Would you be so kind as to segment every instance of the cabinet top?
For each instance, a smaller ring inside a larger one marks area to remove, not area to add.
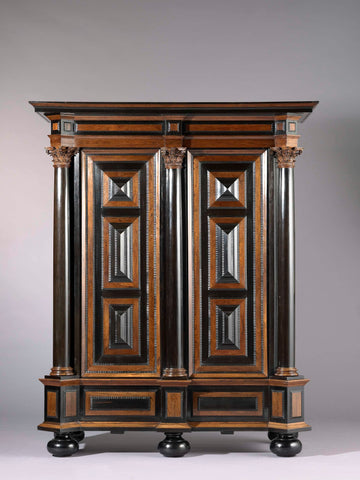
[[[48,119],[48,114],[81,114],[110,115],[165,115],[169,114],[188,115],[196,114],[199,115],[245,115],[249,114],[256,115],[267,115],[298,114],[301,122],[311,113],[318,103],[317,101],[273,102],[171,102],[64,102],[30,101],[36,112]]]

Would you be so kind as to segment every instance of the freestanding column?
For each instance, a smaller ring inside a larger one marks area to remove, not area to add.
[[[164,270],[165,292],[165,366],[162,377],[186,377],[187,373],[184,367],[184,334],[183,317],[184,313],[183,306],[183,262],[182,199],[182,169],[186,148],[161,148],[161,154],[164,159],[166,174],[165,215],[165,266]]]
[[[51,376],[70,375],[74,374],[71,364],[71,329],[70,306],[70,230],[69,189],[69,169],[72,158],[77,152],[77,148],[61,146],[59,147],[50,147],[46,149],[47,153],[52,156],[54,169],[54,227],[53,260],[54,264],[53,273],[53,365],[50,374]]]
[[[278,281],[277,285],[278,293],[278,362],[275,376],[298,376],[295,366],[295,236],[294,183],[294,169],[296,157],[302,153],[302,148],[284,146],[286,147],[272,147],[272,152],[277,160],[278,172],[278,195],[277,218],[277,277]]]

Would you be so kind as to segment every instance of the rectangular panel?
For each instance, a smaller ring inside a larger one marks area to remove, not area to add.
[[[292,417],[302,417],[302,393],[301,391],[297,391],[295,392],[291,392],[291,397],[292,413]]]
[[[65,416],[68,417],[73,417],[77,415],[77,392],[75,391],[69,391],[65,392]]]
[[[267,376],[266,284],[266,153],[234,152],[204,150],[198,151],[193,150],[188,161],[188,179],[192,194],[188,196],[191,227],[188,233],[192,240],[189,247],[189,271],[195,272],[190,280],[189,295],[192,301],[189,307],[189,317],[193,319],[192,341],[193,345],[193,375],[200,377],[223,376]]]
[[[165,392],[166,398],[166,417],[169,418],[178,418],[182,417],[182,411],[183,393],[181,392],[171,392],[167,391]]]
[[[120,392],[112,391],[108,392],[100,391],[85,391],[85,415],[92,416],[102,415],[117,416],[155,416],[155,401],[156,391],[124,391]]]
[[[159,214],[160,210],[159,179],[159,157],[155,153],[141,150],[107,152],[85,152],[82,158],[83,180],[82,190],[83,198],[83,277],[83,339],[83,376],[160,376],[159,309]]]
[[[275,417],[283,418],[284,416],[284,392],[282,391],[273,391],[271,392],[272,402],[271,400],[272,408],[272,416]]]
[[[193,416],[263,416],[263,404],[264,406],[263,392],[193,392]]]
[[[46,405],[47,403],[47,409],[46,413],[48,417],[58,417],[57,392],[48,390],[47,393],[47,400]]]

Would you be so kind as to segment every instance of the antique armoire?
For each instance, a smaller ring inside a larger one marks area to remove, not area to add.
[[[48,444],[48,451],[57,457],[75,454],[86,430],[96,430],[123,433],[129,430],[153,430],[166,434],[158,449],[166,456],[182,456],[191,449],[182,434],[194,431],[215,431],[226,434],[244,430],[267,431],[273,452],[280,456],[292,456],[302,451],[298,433],[310,429],[304,418],[304,385],[308,382],[295,368],[294,177],[295,160],[302,151],[298,146],[299,127],[318,102],[200,103],[132,103],[30,102],[38,113],[51,123],[49,154],[54,166],[54,262],[53,367],[41,381],[45,388],[44,421],[38,429],[54,432],[54,437]]]

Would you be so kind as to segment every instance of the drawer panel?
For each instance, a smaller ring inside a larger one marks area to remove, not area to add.
[[[192,394],[192,414],[194,417],[199,416],[204,416],[208,417],[215,416],[232,416],[230,417],[239,416],[243,417],[246,416],[263,416],[264,412],[264,394],[262,391],[246,392],[237,392],[215,391],[217,392],[194,391]]]
[[[85,391],[85,410],[84,412],[86,416],[100,416],[104,415],[109,416],[149,416],[154,417],[156,409],[156,390],[152,391]]]

